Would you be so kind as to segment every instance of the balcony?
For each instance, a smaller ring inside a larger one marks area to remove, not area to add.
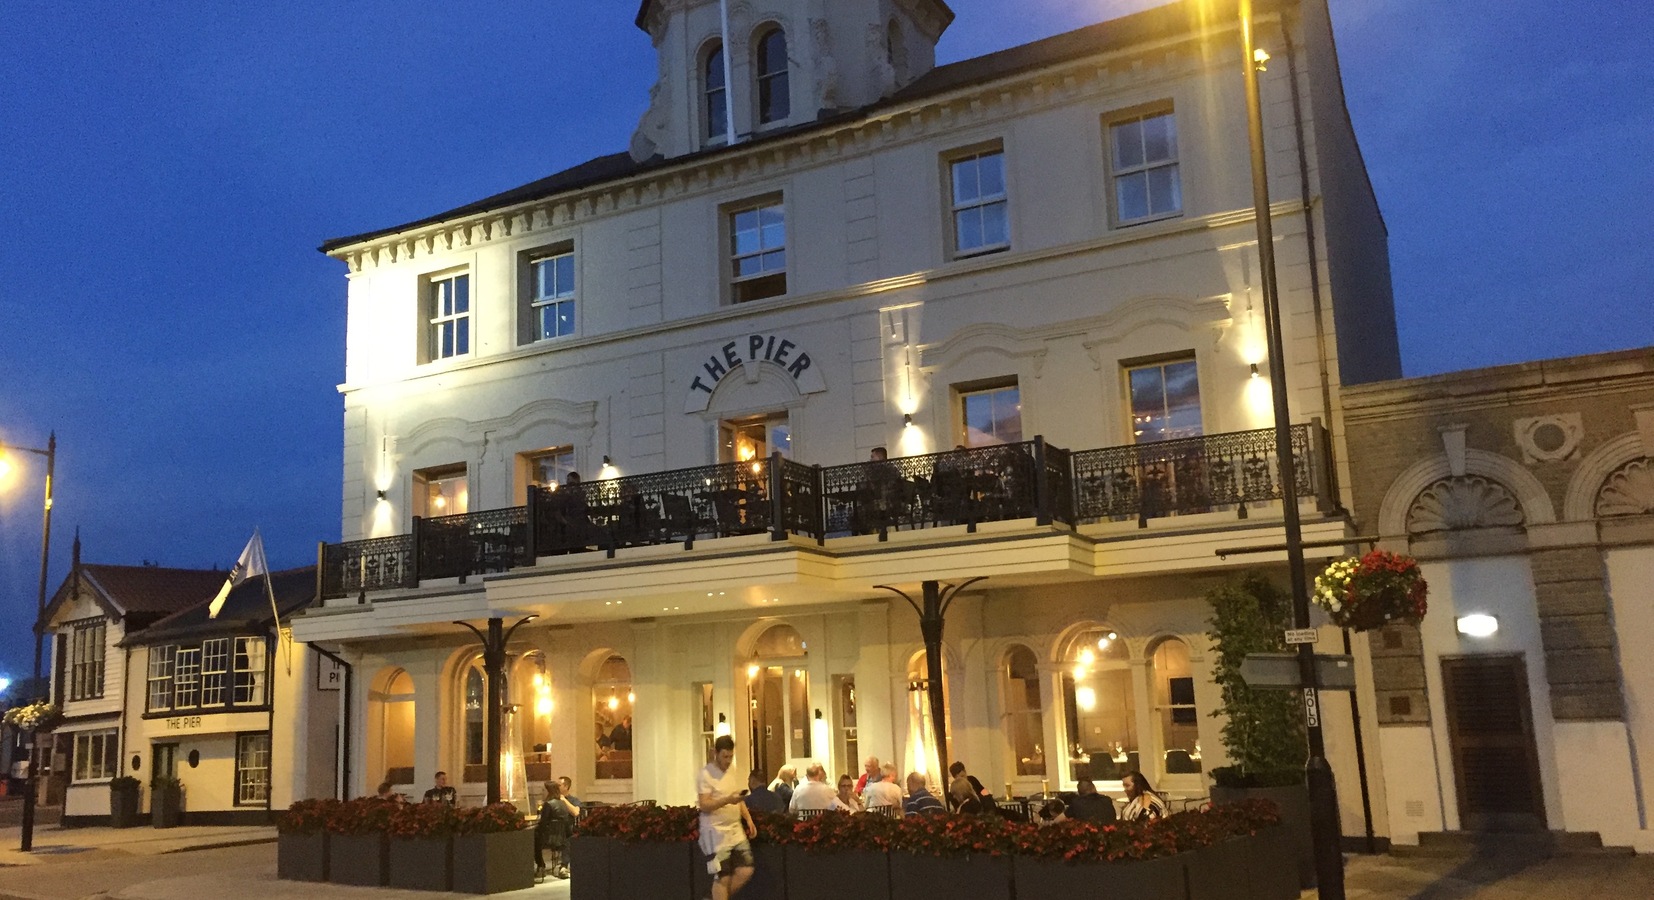
[[[415,520],[410,534],[322,546],[322,598],[340,598],[377,591],[416,588],[425,580],[458,579],[534,566],[545,557],[603,554],[612,559],[620,548],[679,545],[692,551],[697,541],[765,533],[776,542],[799,536],[823,545],[838,538],[874,534],[882,541],[895,531],[954,526],[973,534],[982,523],[1032,519],[1039,526],[1081,527],[1102,523],[1133,523],[1144,529],[1155,519],[1226,511],[1244,520],[1252,507],[1281,500],[1274,430],[1265,429],[1071,453],[1037,438],[1019,443],[834,466],[807,466],[779,456],[531,490],[526,506]],[[1337,506],[1329,437],[1318,421],[1291,428],[1299,498],[1314,498],[1323,511]]]

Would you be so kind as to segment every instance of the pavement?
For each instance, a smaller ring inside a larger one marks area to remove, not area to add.
[[[17,852],[18,828],[0,828],[0,900],[223,900],[227,898],[257,898],[261,900],[434,900],[470,895],[290,882],[275,879],[274,831],[270,828],[193,827],[172,829],[36,829],[35,854]],[[1654,856],[1631,857],[1611,856],[1540,858],[1506,855],[1447,858],[1347,857],[1346,900],[1593,900],[1649,900],[1654,897]],[[569,881],[551,881],[507,896],[524,900],[546,900],[569,897]],[[1302,898],[1314,900],[1316,893],[1309,890]]]

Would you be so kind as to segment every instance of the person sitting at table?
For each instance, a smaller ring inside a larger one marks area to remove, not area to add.
[[[976,777],[968,773],[965,764],[961,761],[954,761],[949,768],[949,774],[953,780],[949,788],[950,797],[955,795],[961,781],[965,782],[963,790],[965,794],[976,797],[980,806],[984,807],[993,805],[993,796]]]
[[[856,781],[846,774],[841,776],[838,782],[837,800],[844,806],[846,811],[853,813],[865,811],[861,798],[855,790]]]
[[[1078,780],[1077,794],[1069,804],[1068,811],[1071,818],[1102,824],[1116,821],[1116,811],[1112,799],[1098,792],[1093,780],[1087,778]]]
[[[895,764],[885,763],[881,768],[878,780],[870,779],[863,794],[867,812],[883,812],[888,815],[900,815],[903,809],[904,799],[901,789],[896,783],[897,771]]]
[[[581,479],[579,473],[570,471],[565,477],[563,485],[550,493],[548,498],[552,520],[550,524],[555,536],[554,547],[563,552],[584,549],[592,544],[593,532],[589,517],[589,508],[585,493],[581,488]]]
[[[1153,788],[1141,772],[1133,771],[1123,777],[1122,783],[1129,801],[1120,818],[1127,822],[1148,821],[1165,818],[1168,813],[1167,807],[1163,799]]]
[[[403,802],[405,799],[401,794],[394,791],[392,783],[388,781],[379,784],[375,795],[376,799],[393,802]]]
[[[865,491],[867,509],[861,511],[860,531],[869,532],[890,526],[900,518],[898,514],[903,504],[903,491],[905,482],[898,467],[889,461],[886,447],[881,446],[871,449],[868,470],[868,484]]]
[[[915,771],[908,774],[906,781],[908,792],[903,802],[904,814],[909,816],[942,814],[947,812],[946,807],[927,788],[925,776]]]
[[[434,775],[434,786],[423,794],[423,802],[430,803],[444,803],[450,806],[455,806],[457,802],[457,792],[453,787],[449,786],[446,772],[440,771]]]
[[[854,793],[859,797],[863,797],[867,784],[879,781],[882,777],[880,760],[875,756],[869,756],[864,763],[864,772],[855,782]]]
[[[748,784],[748,792],[745,802],[747,809],[754,813],[776,813],[785,812],[787,807],[780,797],[768,787],[767,774],[763,768],[755,768],[749,773]]]
[[[629,714],[623,721],[615,726],[608,735],[608,745],[611,750],[629,752],[632,748],[632,718]]]
[[[982,813],[986,807],[981,798],[977,797],[971,787],[969,781],[962,778],[956,778],[949,787],[949,798],[955,812],[973,815]]]
[[[549,781],[544,784],[545,798],[539,812],[539,818],[535,830],[535,849],[536,879],[543,879],[548,873],[546,858],[548,850],[551,858],[550,874],[558,878],[568,878],[568,871],[562,860],[562,856],[579,810],[562,796],[561,785],[556,781]]]
[[[1058,824],[1069,821],[1064,803],[1059,799],[1053,799],[1046,804],[1040,812],[1037,824],[1042,827]]]
[[[804,781],[793,791],[788,810],[791,814],[797,815],[801,812],[835,810],[850,812],[851,808],[838,797],[826,782],[826,770],[821,764],[815,763],[807,767]],[[840,784],[850,781],[847,775]]]
[[[789,765],[783,765],[777,772],[776,778],[767,786],[782,800],[784,807],[790,807],[794,791],[798,783],[798,779],[796,767]]]

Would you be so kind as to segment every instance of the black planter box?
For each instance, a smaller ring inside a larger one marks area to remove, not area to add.
[[[889,855],[883,852],[862,851],[814,853],[790,845],[786,850],[785,871],[787,900],[890,900]]]
[[[975,856],[947,858],[915,855],[903,852],[892,852],[889,856],[891,900],[954,900],[965,897],[975,900],[1011,900],[1012,867],[1010,857]]]
[[[564,857],[570,871],[570,900],[610,900],[610,868],[611,850],[616,841],[605,837],[575,836],[570,839]]]
[[[1257,848],[1254,837],[1238,837],[1176,857],[1183,860],[1188,876],[1188,900],[1264,900],[1250,878],[1248,858]]]
[[[1300,895],[1300,883],[1292,836],[1283,826],[1263,830],[1251,839],[1252,851],[1247,858],[1247,869],[1254,893],[1261,900],[1296,900]]]
[[[1144,862],[1075,864],[1027,857],[1015,857],[1014,865],[1016,895],[1020,898],[1119,897],[1134,900],[1185,900],[1184,862],[1178,855]]]
[[[449,891],[452,885],[453,837],[446,836],[438,838],[412,838],[390,837],[388,843],[388,886],[395,888],[438,891]]]
[[[111,807],[110,826],[116,828],[131,828],[142,824],[142,818],[140,814],[140,799],[139,784],[130,783],[121,787],[111,786]]]
[[[182,792],[178,790],[159,789],[152,792],[151,801],[151,825],[156,828],[171,828],[182,824],[183,811],[182,806]]]
[[[628,900],[695,900],[693,869],[700,855],[697,845],[689,842],[671,843],[632,843],[617,840],[610,848],[610,888],[613,897]],[[744,891],[740,896],[744,899],[749,895]]]
[[[738,896],[738,900],[787,900],[786,885],[786,853],[782,846],[766,843],[752,843],[755,868],[754,875]],[[708,862],[696,845],[691,845],[694,860],[693,875],[693,897],[697,900],[710,896],[711,876],[707,868]]]
[[[1211,794],[1213,804],[1235,803],[1248,799],[1269,799],[1277,804],[1289,844],[1293,848],[1296,860],[1300,888],[1306,890],[1315,887],[1316,878],[1309,797],[1307,786],[1297,786],[1265,788],[1236,788],[1213,786]]]
[[[279,834],[277,844],[277,875],[279,879],[319,882],[327,882],[329,849],[328,836],[324,833],[312,834]]]
[[[458,835],[454,838],[452,890],[462,893],[491,894],[523,889],[534,886],[534,833],[531,828],[517,831],[487,834]]]
[[[330,882],[340,884],[377,887],[386,885],[388,868],[388,838],[383,832],[363,835],[329,834],[328,869]]]

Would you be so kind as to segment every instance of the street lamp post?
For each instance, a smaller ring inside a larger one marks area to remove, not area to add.
[[[528,615],[506,629],[501,618],[497,616],[487,619],[487,634],[463,620],[455,622],[471,631],[482,644],[487,696],[485,754],[486,770],[486,802],[491,805],[502,800],[502,783],[501,762],[504,703],[503,693],[507,658],[507,644],[517,629],[535,619],[537,615]]]
[[[1251,0],[1238,0],[1253,194],[1266,326],[1268,360],[1282,495],[1283,521],[1296,628],[1309,628],[1309,596],[1297,495],[1296,466],[1293,454],[1281,315],[1279,303],[1258,72],[1262,65],[1255,43]],[[1325,755],[1313,644],[1297,645],[1308,741],[1307,779],[1311,808],[1311,822],[1318,893],[1323,900],[1343,900],[1345,894],[1338,805],[1333,774]]]
[[[54,432],[49,436],[48,447],[43,450],[0,443],[0,454],[9,449],[37,454],[46,458],[46,472],[44,490],[42,540],[36,615],[34,620],[33,679],[37,689],[42,677],[43,623],[47,586],[55,462],[56,441]],[[31,852],[36,802],[37,774],[39,760],[39,736],[37,732],[32,737],[22,816],[20,851]]]

